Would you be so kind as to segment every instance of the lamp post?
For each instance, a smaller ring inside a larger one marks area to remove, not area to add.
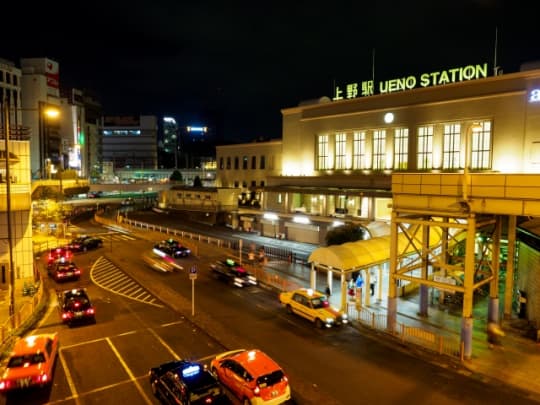
[[[12,226],[11,219],[11,190],[10,186],[11,180],[9,164],[9,145],[10,125],[9,106],[6,99],[3,102],[2,109],[4,116],[4,129],[5,151],[5,155],[6,165],[5,169],[6,175],[6,205],[7,225],[9,260],[9,314],[10,316],[14,315],[14,277],[13,254]]]

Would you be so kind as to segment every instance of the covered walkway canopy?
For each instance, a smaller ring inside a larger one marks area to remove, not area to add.
[[[391,236],[387,235],[366,240],[361,240],[353,242],[348,242],[344,244],[317,248],[309,256],[308,261],[317,267],[345,274],[385,262],[390,259],[390,246]],[[397,250],[399,257],[415,251],[415,246],[410,241],[408,236],[399,232]],[[441,240],[441,233],[430,231],[429,245],[432,247],[438,245]],[[422,242],[422,228],[419,226],[414,235],[417,244]]]

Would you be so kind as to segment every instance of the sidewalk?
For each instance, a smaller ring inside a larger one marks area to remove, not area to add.
[[[490,348],[487,341],[486,328],[486,322],[487,312],[481,310],[474,310],[473,338],[472,359],[462,361],[462,366],[471,373],[472,377],[491,383],[509,385],[528,394],[531,399],[540,402],[540,343],[536,343],[532,338],[525,336],[524,324],[519,319],[503,320],[501,325],[506,335],[500,338],[500,344]],[[444,336],[453,336],[456,340],[460,339],[462,318],[460,313],[455,313],[440,309],[438,305],[430,305],[428,311],[428,317],[422,317],[418,315],[418,295],[412,295],[398,300],[398,321],[408,326],[416,327],[435,332]],[[285,262],[270,262],[267,267],[267,271],[271,271],[286,277],[292,277],[297,281],[302,280],[305,286],[309,286],[309,268],[300,264],[292,264]],[[335,280],[330,301],[336,308],[341,306],[341,293],[339,283]],[[386,301],[374,301],[366,308],[376,313],[387,314]],[[326,275],[319,272],[317,276],[317,288],[323,291],[326,285]],[[426,353],[438,362],[442,363],[446,360],[457,362],[443,355]],[[359,321],[353,321],[352,326],[360,327]]]

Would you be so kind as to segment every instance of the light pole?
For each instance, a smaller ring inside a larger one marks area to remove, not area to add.
[[[6,206],[7,224],[9,259],[9,314],[10,316],[14,315],[14,277],[13,254],[12,227],[11,218],[11,190],[10,186],[11,180],[9,164],[9,146],[10,124],[9,122],[10,118],[9,105],[5,99],[3,102],[2,108],[4,116],[4,129],[5,151],[5,155],[6,165],[5,169],[6,175]]]

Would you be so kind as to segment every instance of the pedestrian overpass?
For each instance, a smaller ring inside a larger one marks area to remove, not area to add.
[[[529,174],[468,173],[405,173],[392,175],[392,215],[390,236],[357,242],[358,246],[325,247],[314,250],[309,259],[312,267],[311,286],[315,288],[315,273],[318,268],[328,270],[329,282],[335,273],[341,274],[342,292],[341,303],[345,306],[347,289],[344,284],[348,273],[368,268],[386,261],[389,265],[387,329],[394,330],[397,316],[399,285],[404,281],[419,285],[419,314],[428,317],[428,288],[432,287],[444,291],[463,294],[461,339],[464,349],[464,358],[470,358],[472,354],[473,298],[475,291],[484,286],[489,286],[488,322],[499,322],[499,289],[500,251],[502,228],[506,224],[508,241],[508,260],[506,264],[505,293],[503,299],[504,317],[510,317],[514,287],[514,263],[516,239],[516,221],[518,216],[540,217],[540,175]],[[456,243],[464,240],[465,252],[458,257],[452,252]],[[463,275],[463,284],[453,283],[449,275],[460,271]],[[366,283],[369,284],[369,272],[366,271]],[[369,294],[365,298],[369,303]]]

